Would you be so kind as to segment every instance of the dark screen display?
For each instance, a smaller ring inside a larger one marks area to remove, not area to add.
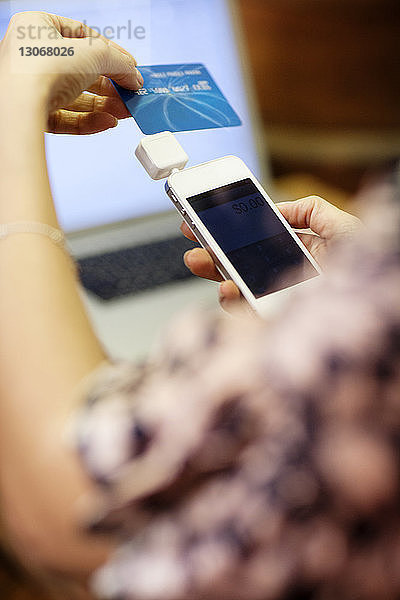
[[[259,298],[265,295],[291,286],[316,276],[318,272],[310,262],[251,180],[247,179],[188,198],[188,201],[254,295]]]

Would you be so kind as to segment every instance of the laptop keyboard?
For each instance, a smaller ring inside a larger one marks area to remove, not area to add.
[[[193,243],[182,236],[102,254],[79,259],[77,263],[79,268],[81,280],[83,287],[105,301],[134,294],[169,283],[187,279],[193,276],[183,263],[183,256],[186,251],[193,248]]]

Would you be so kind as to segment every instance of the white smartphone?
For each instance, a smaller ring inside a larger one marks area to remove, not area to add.
[[[277,298],[295,286],[306,285],[321,273],[319,266],[252,173],[242,160],[234,156],[228,156],[180,171],[175,171],[169,178],[166,184],[167,194],[202,246],[210,252],[222,277],[234,281],[251,308],[263,316],[268,313],[272,297]]]

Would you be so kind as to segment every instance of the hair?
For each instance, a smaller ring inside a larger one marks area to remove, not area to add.
[[[0,587],[1,597],[5,600],[58,600],[55,596],[49,595],[38,582],[34,580],[32,576],[28,574],[26,570],[21,567],[4,548],[0,544]]]
[[[75,583],[73,584],[58,576],[42,574],[33,574],[23,567],[0,540],[0,594],[1,600],[91,600],[92,596],[88,596],[87,592]]]

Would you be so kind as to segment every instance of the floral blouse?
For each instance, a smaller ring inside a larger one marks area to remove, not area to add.
[[[355,241],[335,247],[326,274],[311,291],[299,290],[281,315],[271,322],[192,311],[173,323],[150,360],[139,366],[125,362],[102,366],[89,380],[86,403],[76,420],[76,442],[83,464],[99,489],[97,501],[84,525],[93,535],[106,534],[118,541],[118,550],[93,578],[93,588],[98,597],[129,600],[158,600],[381,599],[400,597],[400,272],[399,215],[397,210],[380,207],[378,223]]]

